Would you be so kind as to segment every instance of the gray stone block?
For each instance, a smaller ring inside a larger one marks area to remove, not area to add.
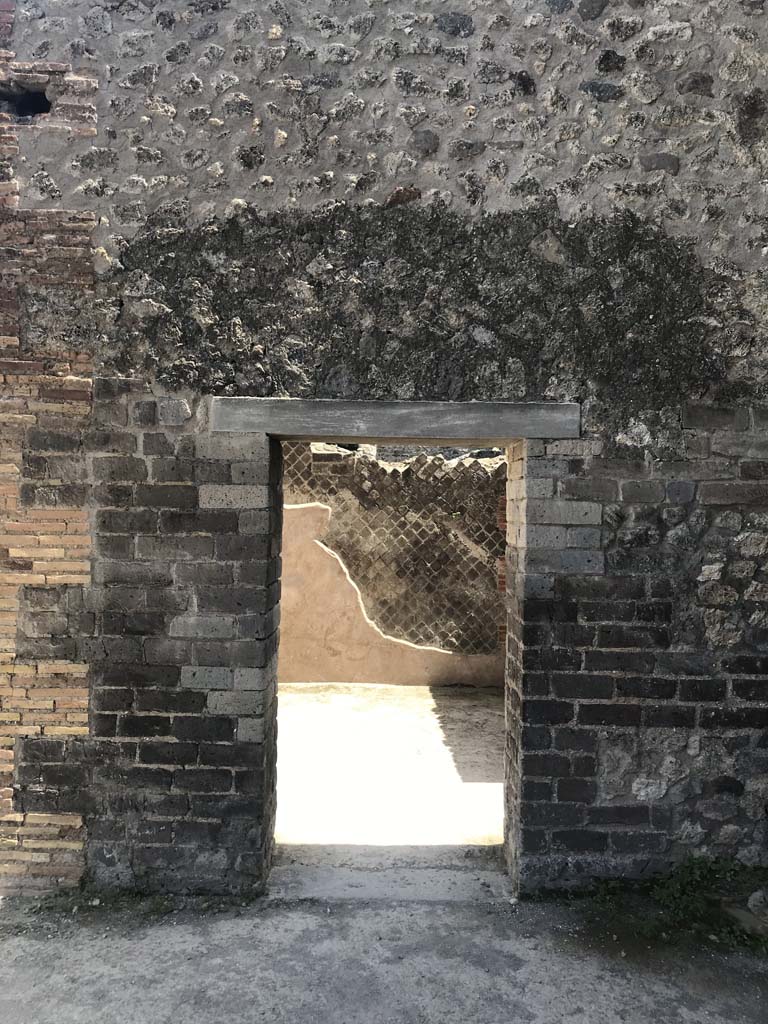
[[[237,633],[240,638],[247,639],[264,639],[271,636],[277,630],[280,620],[280,609],[279,604],[265,614],[241,616],[237,618]]]
[[[618,483],[615,479],[601,478],[568,478],[563,485],[563,492],[565,496],[587,501],[610,502],[617,500],[619,495]]]
[[[139,426],[152,426],[156,423],[157,415],[156,402],[151,400],[137,402],[133,405],[132,414],[132,421]]]
[[[155,561],[143,562],[128,562],[118,561],[112,562],[97,560],[93,566],[93,581],[94,585],[105,584],[125,584],[147,586],[169,586],[174,580],[168,563]]]
[[[625,481],[621,483],[621,499],[626,502],[660,502],[664,500],[665,492],[664,482],[660,480],[642,480],[638,481]]]
[[[267,435],[263,433],[236,433],[219,432],[204,434],[196,439],[195,448],[196,456],[201,459],[235,461],[258,460],[268,464],[270,457],[270,441]]]
[[[215,537],[215,556],[217,560],[224,562],[232,561],[241,562],[246,560],[255,561],[268,561],[271,555],[275,554],[274,549],[276,545],[275,539],[270,536],[250,535],[243,536],[229,535]]]
[[[185,666],[181,668],[180,686],[187,689],[206,690],[231,690],[234,686],[234,673],[232,669],[226,667],[192,666]]]
[[[526,480],[555,478],[560,479],[568,475],[569,468],[568,463],[565,459],[554,457],[540,457],[542,458],[528,459],[526,467]]]
[[[670,480],[666,486],[666,497],[668,502],[675,504],[686,504],[692,501],[695,497],[696,485],[693,481],[681,480]]]
[[[212,611],[239,614],[268,611],[275,601],[270,587],[256,586],[208,586],[196,588],[198,608],[203,611]]]
[[[157,399],[157,417],[160,424],[164,426],[180,426],[190,419],[192,414],[189,404],[185,399],[173,397],[161,397]]]
[[[235,668],[234,673],[234,689],[239,690],[264,690],[272,688],[276,684],[277,674],[277,658],[272,658],[264,668]]]
[[[180,560],[194,560],[212,558],[214,551],[214,542],[211,537],[195,535],[167,535],[159,537],[147,536],[141,536],[137,538],[136,549],[138,559],[175,561]]]
[[[237,623],[234,617],[230,615],[185,615],[174,618],[170,625],[170,636],[181,638],[234,638],[237,633]]]
[[[604,556],[602,551],[575,549],[556,549],[534,548],[527,551],[526,558],[526,566],[529,571],[536,573],[570,573],[581,575],[602,574],[604,570]]]
[[[602,530],[598,527],[571,527],[567,529],[567,546],[575,548],[599,548],[602,543]]]
[[[652,153],[641,153],[639,158],[642,169],[646,172],[665,171],[675,176],[679,173],[680,167],[680,162],[679,157],[668,152],[656,152]]]
[[[229,510],[203,511],[199,510],[188,512],[166,510],[159,514],[159,532],[165,534],[185,534],[238,533],[238,516],[236,512]],[[148,529],[141,529],[136,532],[148,533],[157,531]],[[121,532],[116,529],[109,532]]]
[[[174,575],[177,584],[192,584],[197,587],[204,586],[231,584],[234,579],[233,566],[210,561],[202,562],[193,562],[178,562],[174,567]]]
[[[541,478],[533,478],[527,477],[521,481],[521,497],[530,499],[554,497],[555,489],[555,478],[545,476]]]
[[[715,406],[703,403],[688,403],[683,409],[683,426],[687,428],[708,430],[723,429],[748,430],[750,421],[749,409],[745,407],[735,407]]]
[[[552,575],[544,575],[533,572],[527,572],[519,578],[521,578],[523,591],[526,598],[537,600],[548,599],[554,597],[554,579]]]
[[[261,666],[266,664],[268,658],[267,645],[264,640],[204,640],[200,639],[194,645],[194,660],[201,665],[238,667]]]
[[[147,469],[145,460],[129,456],[95,456],[93,460],[93,468],[94,480],[102,482],[144,482],[147,478]]]
[[[740,434],[732,431],[715,432],[711,438],[711,450],[716,455],[754,459],[768,458],[768,433],[744,433]]]
[[[161,457],[148,459],[152,481],[164,483],[173,482],[193,482],[195,478],[195,469],[197,464],[192,459],[182,459],[174,457]]]
[[[183,509],[195,508],[198,503],[198,491],[196,487],[184,484],[141,484],[136,487],[135,502],[136,506],[154,509],[166,508]]]
[[[210,485],[200,485],[199,492],[199,503],[201,508],[266,509],[276,500],[270,495],[270,488],[265,485]]]
[[[271,513],[269,509],[263,510],[250,510],[241,512],[239,519],[239,532],[244,535],[269,534],[272,528],[271,523]]]
[[[565,547],[567,543],[567,531],[565,527],[559,526],[529,525],[525,531],[525,543],[527,547],[552,548]]]
[[[230,469],[231,483],[240,485],[261,484],[268,484],[270,477],[270,466],[268,461],[260,460],[252,460],[245,462],[232,462]]]
[[[262,715],[265,707],[265,692],[253,690],[246,691],[214,691],[209,694],[207,700],[207,708],[212,713],[230,715]]]
[[[589,525],[600,525],[602,518],[602,506],[596,502],[556,500],[549,501],[545,500],[528,500],[526,510],[528,523],[539,524]]]
[[[242,717],[237,720],[236,736],[237,742],[248,743],[263,743],[265,735],[264,718]]]
[[[768,504],[768,481],[757,482],[741,481],[724,481],[722,482],[704,482],[699,485],[699,498],[702,503],[715,505]]]
[[[143,641],[144,658],[147,664],[166,665],[183,665],[190,660],[190,650],[191,644],[185,640],[160,637],[150,637]]]

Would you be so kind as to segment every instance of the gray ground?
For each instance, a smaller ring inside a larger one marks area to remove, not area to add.
[[[36,912],[34,903],[10,899],[0,906],[0,1021],[15,1024],[234,1024],[261,1021],[296,1024],[616,1024],[764,1024],[768,1017],[768,962],[742,955],[654,950],[585,924],[577,905],[530,903],[512,906],[507,899],[489,894],[485,902],[466,902],[459,894],[440,900],[433,888],[428,899],[369,898],[364,884],[355,899],[270,897],[245,907],[201,909],[199,903],[158,918],[155,903],[91,907]]]
[[[281,773],[282,831],[295,840],[279,847],[268,896],[246,905],[227,905],[214,900],[109,899],[76,894],[50,903],[10,899],[0,903],[0,1024],[341,1024],[766,1024],[768,1020],[768,959],[648,945],[634,933],[634,924],[603,917],[596,923],[588,901],[511,903],[498,845],[471,845],[459,808],[482,807],[482,794],[501,797],[498,711],[474,697],[441,700],[404,689],[386,708],[368,694],[356,699],[354,724],[336,708],[336,735],[310,726],[318,707],[306,719],[285,700],[281,718]],[[489,800],[487,828],[502,820]],[[318,788],[308,783],[306,764],[321,778]],[[316,804],[323,832],[314,832]],[[360,750],[350,748],[350,735],[358,737]],[[393,845],[381,844],[380,828]],[[430,782],[422,793],[415,780]]]

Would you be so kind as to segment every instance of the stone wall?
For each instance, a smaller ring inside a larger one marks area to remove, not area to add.
[[[510,475],[510,509],[526,505],[514,529],[521,556],[512,563],[515,593],[509,667],[521,675],[524,700],[523,781],[524,876],[530,884],[615,872],[619,864],[627,875],[656,868],[690,854],[737,855],[749,862],[764,862],[768,845],[768,702],[766,649],[768,618],[768,492],[762,470],[768,450],[764,410],[689,405],[682,418],[686,457],[669,460],[614,459],[596,438],[542,444],[528,441],[521,482]]]
[[[626,425],[632,415],[706,392],[766,394],[762,197],[767,123],[764,4],[732,1],[553,3],[543,0],[471,0],[462,11],[438,0],[356,3],[228,0],[41,3],[20,4],[12,43],[27,62],[65,60],[101,85],[88,99],[99,118],[100,136],[33,130],[22,139],[20,173],[25,205],[44,209],[58,204],[98,213],[95,266],[104,284],[96,303],[68,293],[66,303],[39,287],[25,289],[26,334],[32,346],[56,344],[68,332],[95,347],[111,368],[149,370],[166,384],[233,393],[459,398],[608,397],[601,419]],[[65,101],[56,96],[50,119]]]
[[[765,860],[768,446],[764,183],[768,124],[765,4],[760,0],[598,0],[470,0],[461,8],[431,0],[376,2],[197,0],[25,1],[1,13],[0,178],[3,509],[7,555],[0,587],[8,638],[1,692],[5,750],[18,729],[14,807],[4,821],[4,871],[71,881],[80,870],[81,815],[86,816],[88,870],[101,882],[149,887],[259,888],[268,870],[273,810],[274,714],[269,671],[275,648],[277,453],[205,449],[202,393],[370,398],[575,399],[583,403],[583,438],[515,447],[509,513],[520,551],[509,554],[508,797],[511,865],[522,785],[525,877],[549,882],[662,867],[693,849]],[[43,90],[51,111],[19,115],[18,96]],[[85,504],[94,548],[93,586],[84,585]],[[85,665],[91,700],[88,737],[81,719]],[[101,380],[95,411],[88,406],[91,360]],[[518,738],[519,688],[525,692],[526,731]]]
[[[758,427],[765,410],[692,405],[683,413],[687,460],[630,462],[606,455],[600,438],[522,443],[511,450],[509,489],[509,651],[507,764],[508,860],[528,884],[567,884],[593,875],[634,874],[659,869],[691,852],[765,860],[768,702],[765,691],[766,487],[752,478],[767,440]],[[103,883],[157,887],[233,888],[263,885],[269,863],[273,802],[277,565],[279,448],[265,449],[264,439],[205,434],[205,404],[194,414],[192,399],[156,396],[140,385],[98,385],[96,415],[135,440],[134,455],[94,455],[89,461],[95,496],[97,560],[89,600],[95,614],[93,639],[80,637],[77,650],[92,667],[91,739],[67,741],[25,739],[17,774],[19,813],[82,813],[88,826],[90,872]]]
[[[178,396],[157,396],[136,380],[96,380],[93,418],[112,440],[87,458],[86,476],[91,486],[96,562],[87,598],[91,628],[72,631],[77,655],[90,665],[90,735],[82,739],[24,739],[15,773],[21,794],[16,806],[29,815],[77,811],[87,819],[89,875],[100,883],[176,890],[193,887],[219,891],[263,886],[270,859],[274,810],[278,563],[281,511],[279,446],[262,436],[205,435],[205,408]]]
[[[410,643],[465,654],[496,653],[504,638],[504,606],[499,594],[500,565],[504,556],[504,534],[498,519],[504,516],[506,468],[504,460],[462,458],[447,462],[442,456],[421,454],[403,463],[386,463],[364,451],[351,453],[337,447],[284,443],[284,498],[289,505],[321,501],[332,509],[330,525],[322,539],[340,558],[361,594],[367,615],[382,632]]]

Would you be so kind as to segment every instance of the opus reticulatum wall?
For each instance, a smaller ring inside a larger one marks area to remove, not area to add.
[[[581,402],[582,437],[512,443],[508,487],[508,857],[532,885],[660,869],[692,851],[765,861],[768,748],[768,418],[764,184],[768,134],[767,17],[763,0],[486,0],[352,0],[28,2],[0,8],[0,166],[3,572],[4,667],[0,687],[4,750],[15,740],[15,786],[7,788],[0,869],[28,886],[73,881],[82,867],[99,882],[150,888],[259,889],[267,881],[274,807],[274,694],[279,566],[280,465],[276,442],[252,436],[216,437],[205,430],[209,395]],[[18,95],[45,92],[51,111],[24,115]]]
[[[506,465],[501,455],[486,459],[469,454],[447,461],[441,454],[424,452],[399,462],[382,459],[366,448],[351,452],[334,445],[283,444],[283,479],[286,504],[323,502],[332,508],[330,526],[322,539],[340,558],[360,592],[367,613],[381,631],[414,644],[465,654],[496,654],[504,643],[505,615],[499,585],[504,556],[504,527]]]

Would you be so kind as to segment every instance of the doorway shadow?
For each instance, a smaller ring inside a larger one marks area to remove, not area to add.
[[[504,753],[505,739],[504,692],[499,688],[454,687],[432,686],[430,692],[434,705],[434,713],[440,726],[446,746],[462,781],[468,783],[502,783],[504,779]]]

